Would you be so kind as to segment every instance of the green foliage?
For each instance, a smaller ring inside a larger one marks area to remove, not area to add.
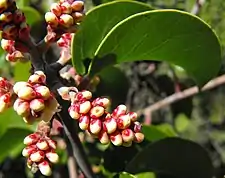
[[[37,22],[41,20],[41,16],[39,12],[35,9],[31,7],[27,6],[22,6],[20,9],[24,12],[26,19],[27,23],[31,26]]]

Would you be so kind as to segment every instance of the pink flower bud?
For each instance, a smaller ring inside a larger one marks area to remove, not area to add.
[[[53,152],[49,152],[45,154],[47,155],[46,156],[51,163],[57,163],[59,161],[59,157],[57,153]]]
[[[37,143],[40,138],[40,135],[36,133],[32,133],[34,134],[31,134],[25,137],[23,143],[26,145],[32,145]]]
[[[39,162],[38,167],[41,173],[45,176],[50,176],[52,173],[52,171],[48,162],[46,161],[44,161],[40,163]]]
[[[72,16],[68,14],[62,14],[60,17],[59,21],[61,25],[67,28],[71,27],[73,25],[74,21]]]
[[[73,105],[71,106],[70,106],[69,110],[68,110],[71,117],[71,118],[75,119],[79,119],[80,118],[80,114],[78,113],[78,109]]]
[[[45,86],[37,86],[39,87],[35,87],[35,91],[36,91],[38,97],[40,97],[45,100],[49,99],[49,98],[51,95],[49,88]]]
[[[26,22],[22,22],[20,25],[19,34],[19,39],[22,39],[27,40],[29,38],[30,32],[30,28],[27,24]]]
[[[64,2],[60,5],[62,14],[70,14],[72,12],[72,8],[70,4],[68,2]]]
[[[102,122],[98,119],[91,119],[89,129],[91,133],[96,135],[97,134],[101,131],[102,126]]]
[[[29,86],[31,86],[29,83],[25,82],[16,82],[14,85],[13,89],[16,94],[18,95],[19,90],[22,88]]]
[[[88,100],[92,98],[92,93],[90,91],[84,90],[86,91],[78,92],[75,97],[75,101],[77,101]]]
[[[134,132],[130,129],[124,129],[126,130],[122,130],[121,134],[124,142],[132,142],[134,139]]]
[[[39,151],[32,153],[30,156],[31,161],[35,162],[39,162],[43,160],[45,156],[45,153],[42,151]]]
[[[85,114],[89,112],[91,108],[91,104],[90,101],[84,101],[84,102],[80,104],[79,109],[79,113],[81,114]]]
[[[127,107],[124,105],[120,105],[115,109],[114,110],[112,114],[114,117],[118,117],[122,115],[126,114],[127,110]]]
[[[133,112],[129,112],[128,114],[132,122],[135,122],[136,121],[138,116],[137,117],[137,113]]]
[[[139,132],[140,133],[134,133],[134,142],[139,143],[141,143],[144,139],[144,134]]]
[[[107,98],[96,98],[92,103],[93,106],[97,106],[98,105],[104,107],[106,109],[110,104],[110,100]]]
[[[36,73],[35,73],[29,77],[28,82],[30,83],[37,84],[41,84],[45,83],[46,79],[46,78],[45,74],[41,71],[38,72],[42,72],[42,75],[40,75]]]
[[[131,147],[132,145],[132,141],[130,142],[123,142],[122,146],[127,147]]]
[[[122,115],[118,117],[117,120],[117,125],[119,129],[125,129],[129,127],[131,125],[131,121],[129,115]]]
[[[26,157],[30,156],[33,152],[37,151],[37,149],[35,145],[31,145],[26,147],[22,150],[22,154],[25,158]]]
[[[90,117],[96,119],[100,117],[105,113],[105,109],[101,106],[97,106],[93,107],[90,111]]]
[[[7,9],[8,7],[8,0],[0,0],[0,12],[1,12]]]
[[[1,98],[5,96],[3,95],[0,99],[0,113],[4,112],[8,107],[8,104],[3,101],[2,100]]]
[[[81,22],[84,16],[85,15],[79,12],[75,12],[73,13],[72,14],[72,15],[74,22],[78,23]]]
[[[141,132],[142,125],[140,125],[142,124],[136,121],[135,123],[134,121],[134,129],[133,127],[134,132],[137,132],[135,133],[140,132]]]
[[[58,3],[52,3],[50,7],[51,12],[55,14],[56,16],[60,16],[62,14],[60,6]]]
[[[2,37],[3,38],[9,40],[15,40],[18,35],[18,30],[16,26],[14,25],[7,25],[3,28]]]
[[[36,112],[38,112],[42,111],[45,107],[44,100],[40,99],[33,99],[30,103],[30,109],[31,109]]]
[[[74,1],[71,6],[74,12],[75,11],[83,11],[84,7],[84,2],[79,0],[75,1]]]
[[[16,108],[15,104],[16,104],[18,103],[14,103],[14,109],[15,108],[17,109],[15,110],[19,116],[25,117],[29,115],[30,113],[30,106],[28,102],[24,101],[25,102],[20,102]]]
[[[44,140],[39,140],[36,144],[37,148],[39,148],[41,150],[47,150],[49,147],[48,142]]]
[[[30,87],[26,86],[24,87],[20,89],[19,89],[18,93],[18,97],[25,100],[31,100],[35,98],[36,96],[36,92]]]
[[[15,24],[20,24],[25,21],[25,17],[23,13],[20,9],[17,9],[13,14],[13,20]]]
[[[83,130],[87,130],[89,126],[90,122],[90,120],[89,116],[85,115],[83,116],[81,116],[79,120],[79,127]]]
[[[117,127],[117,123],[115,119],[113,118],[110,118],[106,119],[103,123],[103,127],[105,131],[109,134],[114,133],[112,132],[116,131]]]
[[[8,53],[12,53],[13,51],[14,49],[15,51],[14,46],[14,41],[10,40],[8,40],[2,39],[1,41],[1,45],[2,49],[8,52]]]
[[[115,131],[114,133],[110,134],[110,139],[113,145],[118,146],[122,145],[123,142],[122,137],[119,131]]]
[[[98,136],[100,143],[104,144],[108,144],[110,142],[108,134],[104,131],[101,131]]]
[[[45,15],[45,19],[48,24],[52,27],[57,27],[58,25],[58,19],[56,15],[52,12],[47,12]]]
[[[5,12],[1,14],[0,17],[0,21],[3,21],[8,23],[8,22],[12,21],[13,17],[12,13],[10,12]]]
[[[48,144],[51,148],[55,150],[56,148],[56,141],[53,140],[49,138],[50,139],[46,139],[48,143]]]
[[[30,170],[31,169],[34,162],[30,160],[29,156],[27,159],[27,166]]]

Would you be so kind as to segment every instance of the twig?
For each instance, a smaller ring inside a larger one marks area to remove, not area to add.
[[[196,0],[196,2],[192,8],[191,11],[192,14],[197,15],[198,15],[202,6],[205,2],[205,0]]]
[[[142,113],[148,117],[152,115],[151,114],[152,112],[160,109],[171,104],[183,99],[194,95],[199,93],[200,91],[204,91],[209,90],[218,86],[225,84],[225,74],[224,74],[208,82],[201,90],[196,86],[186,89],[180,92],[175,93],[157,102],[142,110],[138,111],[138,115],[141,115]]]

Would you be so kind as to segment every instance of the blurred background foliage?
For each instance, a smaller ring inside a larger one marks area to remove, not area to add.
[[[108,148],[100,144],[82,133],[80,134],[94,171],[103,177],[112,177],[116,175],[115,172],[121,171],[127,163],[136,153],[150,142],[167,137],[180,137],[192,140],[203,146],[209,153],[216,169],[215,173],[217,178],[222,178],[225,173],[225,86],[222,85],[216,88],[185,99],[163,108],[152,113],[150,120],[151,126],[145,125],[143,130],[146,135],[146,141],[138,146],[130,148]],[[126,103],[131,110],[138,111],[176,92],[190,87],[194,85],[193,81],[189,78],[183,70],[175,66],[160,62],[139,61],[109,68],[101,72],[100,76],[100,83],[95,90],[95,95],[98,96],[106,95],[112,98],[113,107],[121,103]],[[35,126],[27,126],[20,117],[15,114],[12,109],[0,115],[0,178],[9,178],[44,177],[38,174],[33,175],[26,170],[25,162],[20,153],[23,147],[22,141],[25,136],[35,130]],[[40,41],[46,33],[44,19],[44,13],[48,11],[50,4],[55,0],[17,0],[19,7],[23,10],[32,29],[33,40]],[[223,56],[225,56],[225,0],[206,0],[197,15],[210,24],[217,34],[221,42],[222,46]],[[5,53],[0,49],[0,74],[5,77],[12,78],[16,81],[23,80],[27,80],[30,68],[30,64],[10,64],[5,61]],[[139,0],[157,8],[172,8],[191,12],[196,2],[195,0]],[[68,178],[67,157],[63,141],[58,151],[62,158],[60,163],[54,167],[54,173],[52,177],[57,178]],[[111,1],[112,0],[86,0],[86,11],[97,5]],[[155,175],[151,173],[146,173],[135,177],[146,178],[160,177],[165,178],[170,176],[162,175]],[[48,53],[49,59],[53,55],[58,56],[56,49],[52,48]],[[218,75],[225,74],[225,69],[223,64]],[[146,118],[144,114],[140,119],[146,123]],[[125,177],[128,175],[124,174],[119,177]]]

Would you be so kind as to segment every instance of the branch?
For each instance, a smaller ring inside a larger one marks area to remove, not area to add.
[[[194,95],[197,94],[202,91],[206,91],[221,85],[224,84],[225,84],[225,74],[224,74],[208,82],[201,90],[196,86],[186,89],[180,92],[175,93],[157,102],[142,110],[138,111],[138,115],[144,114],[149,118],[150,117],[152,112],[160,109],[171,104],[183,99]]]
[[[191,13],[195,15],[198,15],[202,6],[205,2],[205,0],[196,0],[195,4],[194,5],[191,10]]]

